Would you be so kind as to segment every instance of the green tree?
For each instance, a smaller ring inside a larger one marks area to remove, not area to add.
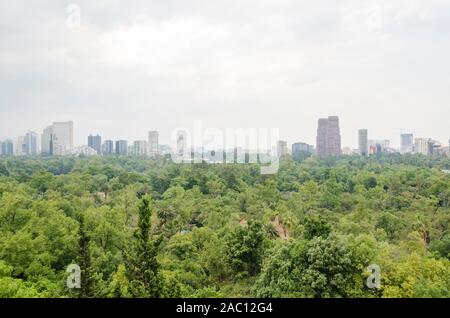
[[[92,298],[95,294],[94,287],[94,272],[92,267],[90,247],[91,238],[87,235],[85,227],[84,217],[81,215],[78,217],[79,221],[79,250],[77,259],[77,263],[80,267],[81,271],[81,287],[79,290],[79,298]]]
[[[151,218],[152,212],[150,206],[150,197],[144,196],[140,201],[138,209],[138,227],[135,231],[133,245],[131,249],[132,252],[127,254],[127,274],[131,287],[131,292],[134,297],[147,298],[155,298],[160,296],[163,285],[162,278],[160,274],[160,265],[157,258],[159,247],[162,241],[162,237],[153,238],[151,231]]]
[[[253,275],[259,272],[261,266],[264,250],[264,245],[265,235],[262,223],[258,221],[250,221],[247,226],[238,226],[231,232],[227,239],[227,253],[229,264],[234,271],[242,274],[243,276],[248,275]]]

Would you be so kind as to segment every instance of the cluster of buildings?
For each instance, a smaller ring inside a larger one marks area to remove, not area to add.
[[[293,143],[291,153],[294,158],[307,154],[312,155],[323,156],[358,155],[366,157],[372,155],[389,153],[416,154],[420,154],[428,156],[435,155],[445,155],[450,156],[450,139],[448,145],[444,146],[439,142],[430,138],[414,138],[414,135],[410,133],[400,135],[400,150],[392,148],[389,140],[369,139],[369,133],[367,129],[362,129],[358,130],[358,149],[351,149],[347,147],[341,148],[341,139],[339,121],[338,116],[331,116],[327,118],[319,118],[318,123],[316,142],[316,148],[305,143]],[[289,154],[286,140],[277,142],[277,150],[278,156],[283,156]]]
[[[40,143],[38,133],[30,131],[23,136],[18,137],[16,141],[10,139],[0,142],[0,155],[7,156],[31,156],[41,154],[45,156],[85,155],[117,155],[122,156],[129,155],[155,157],[159,155],[173,154],[169,146],[159,144],[159,133],[155,131],[149,131],[147,140],[137,140],[130,143],[126,140],[107,140],[103,141],[100,135],[89,135],[87,139],[87,145],[79,147],[74,147],[74,130],[72,121],[56,122],[44,129],[40,137]],[[413,153],[425,155],[449,155],[450,143],[446,146],[430,138],[416,138],[410,133],[400,135],[400,149],[393,149],[390,145],[390,140],[369,139],[369,133],[367,129],[358,129],[358,149],[342,148],[339,119],[336,115],[318,119],[316,147],[303,142],[295,142],[289,150],[287,141],[280,140],[276,143],[276,156],[281,157],[291,154],[294,159],[312,155],[322,156],[359,155],[365,157],[376,154],[399,152],[403,154]],[[226,156],[226,150],[219,150],[204,154],[203,149],[192,150],[187,156],[192,157],[192,154],[209,161],[220,161],[224,158],[235,159],[240,156],[259,156],[264,154],[246,152],[235,148]],[[182,132],[178,134],[176,154],[173,155],[184,156],[187,149],[187,138]]]
[[[15,143],[11,138],[0,143],[0,155],[7,156],[31,156],[35,155],[52,156],[56,156],[77,155],[81,154],[86,155],[125,155],[148,156],[155,157],[159,152],[159,135],[157,131],[150,131],[148,135],[148,140],[138,140],[129,145],[127,140],[119,140],[115,141],[109,140],[105,140],[103,144],[101,135],[90,135],[87,139],[88,144],[84,146],[74,147],[74,130],[72,121],[66,122],[55,122],[51,125],[46,127],[39,138],[38,134],[34,132],[28,132],[23,136],[18,137]]]
[[[101,135],[88,135],[88,149],[89,153],[84,154],[90,155],[94,154],[103,155],[127,155],[144,156],[155,157],[159,154],[160,150],[159,143],[159,133],[156,131],[149,131],[147,140],[136,140],[130,145],[127,140],[119,140],[115,141],[111,140],[105,140],[103,144]]]

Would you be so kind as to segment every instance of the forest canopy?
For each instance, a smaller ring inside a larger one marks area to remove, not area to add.
[[[426,157],[414,155],[387,155],[376,157],[302,158],[299,162],[287,157],[282,160],[279,172],[271,176],[261,175],[259,166],[251,164],[176,164],[165,158],[154,159],[129,157],[0,158],[0,298],[21,297],[450,297],[450,175],[443,170],[450,170],[450,159],[445,157]],[[67,288],[67,266],[77,264],[81,269],[81,288]],[[367,269],[370,264],[377,264],[381,271],[380,288],[368,288],[366,281],[371,273]]]

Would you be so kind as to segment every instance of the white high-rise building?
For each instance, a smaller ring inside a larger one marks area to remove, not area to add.
[[[278,157],[282,157],[288,155],[288,151],[287,142],[285,141],[278,141],[277,144],[277,153]]]
[[[54,137],[53,132],[53,126],[49,126],[45,128],[41,137],[41,153],[44,155],[53,155],[53,141]]]
[[[413,134],[407,133],[409,134],[401,134],[401,145],[400,152],[403,154],[409,153],[413,153],[414,149],[414,145],[413,138],[414,138]]]
[[[156,131],[151,131],[149,132],[148,141],[148,155],[151,157],[156,157],[159,153],[159,133]]]
[[[56,122],[44,129],[41,140],[42,142],[42,153],[48,155],[68,155],[72,154],[74,150],[73,135],[73,121],[67,122]]]
[[[359,147],[358,147],[360,155],[365,157],[368,156],[369,152],[368,135],[368,130],[366,129],[360,129],[358,132],[358,143]]]
[[[137,140],[139,141],[134,141],[134,148],[133,148],[135,156],[146,156],[147,154],[147,141],[143,140]]]
[[[433,145],[430,138],[416,138],[415,141],[415,153],[425,155],[431,155],[432,153],[432,149]]]
[[[72,154],[74,148],[73,137],[73,121],[68,122],[57,122],[53,123],[53,132],[55,136],[55,141],[53,145],[54,149],[54,155],[68,155]]]
[[[37,133],[29,131],[25,136],[24,144],[25,146],[25,153],[28,155],[37,155],[38,153],[38,137]]]
[[[22,156],[26,155],[26,151],[25,138],[24,136],[19,136],[16,141],[16,143],[14,149],[14,155],[17,156]]]

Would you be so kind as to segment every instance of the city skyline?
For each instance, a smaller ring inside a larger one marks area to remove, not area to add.
[[[60,122],[55,122],[51,125],[46,127],[40,135],[40,141],[38,133],[28,130],[26,135],[11,139],[0,140],[0,154],[21,156],[26,155],[67,155],[79,153],[90,155],[96,154],[101,155],[109,154],[147,156],[154,157],[161,153],[161,148],[167,148],[164,153],[171,148],[171,153],[180,152],[180,149],[202,149],[201,151],[242,149],[248,151],[276,152],[279,158],[291,153],[295,157],[300,157],[306,153],[322,156],[338,156],[342,154],[357,154],[365,156],[381,153],[416,153],[424,155],[446,154],[450,156],[450,138],[447,143],[439,141],[432,138],[423,138],[415,136],[411,133],[400,133],[400,147],[395,148],[391,147],[391,141],[386,139],[374,139],[369,133],[368,129],[357,129],[358,148],[342,147],[340,129],[340,120],[338,116],[329,116],[325,118],[319,118],[317,124],[316,143],[311,145],[298,139],[292,143],[282,139],[272,140],[272,144],[266,144],[269,148],[259,145],[241,145],[237,142],[232,146],[224,144],[225,148],[215,146],[205,147],[205,144],[197,144],[191,138],[196,138],[194,128],[194,136],[189,137],[191,144],[187,144],[187,134],[193,133],[185,129],[178,128],[172,134],[172,138],[177,137],[169,145],[159,143],[159,132],[154,130],[148,131],[148,140],[139,139],[133,140],[129,143],[126,139],[111,140],[102,138],[100,134],[88,134],[86,143],[79,145],[74,144],[74,121]],[[268,136],[255,136],[247,135],[250,131],[246,129],[234,131],[245,135],[235,135],[235,142],[245,140],[251,142]],[[207,145],[212,136],[206,133]],[[205,138],[205,132],[201,132],[201,138]],[[38,143],[42,144],[39,150]]]
[[[90,136],[94,137],[99,136],[104,141],[113,140],[111,141],[124,140],[131,142],[145,140],[149,142],[151,133],[157,133],[156,142],[161,145],[168,145],[174,142],[170,138],[175,130],[181,128],[178,127],[171,131],[162,134],[166,137],[163,141],[160,137],[162,132],[155,130],[148,130],[141,135],[135,135],[138,137],[132,138],[125,138],[122,136],[117,135],[104,137],[106,136],[101,133],[101,129],[96,129],[95,132],[89,132],[87,135],[83,136],[79,133],[74,133],[73,139],[74,141],[70,148],[90,145],[89,144],[88,137]],[[413,136],[412,144],[414,144],[414,140],[418,138],[423,139],[430,139],[440,142],[443,146],[447,145],[450,138],[450,132],[448,135],[449,137],[440,140],[424,133],[418,134],[410,133],[409,130],[405,130],[401,129],[399,134],[393,139],[378,138],[370,129],[364,128],[365,129],[358,128],[353,134],[353,139],[352,146],[343,143],[341,136],[340,149],[348,148],[355,150],[360,149],[359,139],[359,135],[360,130],[365,130],[370,131],[370,135],[367,140],[382,140],[389,141],[391,147],[402,152],[402,136]],[[5,137],[0,136],[0,141],[12,140],[16,144],[18,138],[25,138],[28,133],[37,133],[40,145],[42,142],[42,135],[45,134],[45,130],[50,128],[51,126],[43,125],[47,127],[42,130],[26,129],[26,133],[23,133],[16,136],[9,135]],[[300,142],[310,144],[317,147],[317,125],[314,131],[315,134],[314,141],[310,142],[304,138],[298,137],[291,140],[284,138],[279,139],[285,141],[290,145]],[[70,122],[76,127],[79,126],[71,120],[64,122],[65,121],[54,122],[54,124]],[[339,131],[342,136],[342,130],[345,130],[345,126],[343,127],[339,123]],[[341,122],[341,117],[337,116],[328,116],[331,117],[337,117]],[[207,128],[217,128],[215,127],[204,127]],[[147,135],[149,139],[145,139]],[[272,146],[276,146],[275,142]],[[281,137],[284,135],[281,132]],[[77,139],[81,142],[76,142]]]

